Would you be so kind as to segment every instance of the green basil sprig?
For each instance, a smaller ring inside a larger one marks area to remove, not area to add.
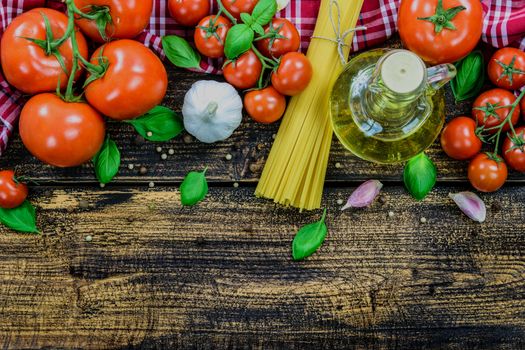
[[[203,200],[206,196],[208,192],[208,185],[205,174],[206,174],[207,168],[206,168],[201,172],[195,172],[193,171],[187,174],[180,187],[181,197],[181,201],[182,205],[187,206],[192,206]]]
[[[186,40],[178,36],[174,35],[171,35],[162,37],[162,45],[167,58],[172,62],[175,66],[183,68],[200,68],[201,57],[190,45]]]
[[[15,208],[11,209],[6,209],[0,208],[0,222],[6,226],[14,230],[27,233],[39,233],[39,232],[36,226],[36,216],[35,209],[31,203],[26,200],[23,204]]]
[[[275,15],[277,11],[277,4],[276,0],[260,0],[254,8],[252,12],[252,16],[254,20],[254,22],[262,26],[263,26],[269,23]]]
[[[408,161],[404,169],[404,182],[407,189],[414,198],[421,201],[431,191],[435,184],[437,179],[437,169],[433,162],[423,153],[421,153]]]
[[[241,55],[250,49],[254,38],[254,31],[251,27],[246,24],[237,24],[230,29],[227,34],[226,38],[224,51],[226,56],[229,60],[233,60]]]
[[[324,242],[328,230],[325,222],[326,216],[326,210],[325,208],[322,218],[317,222],[306,225],[299,230],[292,243],[292,256],[294,260],[302,260],[313,254]]]
[[[94,157],[92,161],[94,163],[95,173],[97,178],[100,183],[106,184],[110,182],[115,177],[118,172],[121,162],[121,157],[120,152],[116,144],[108,135],[105,140],[103,145],[101,149]]]
[[[464,101],[478,95],[483,86],[485,79],[485,68],[483,56],[480,51],[474,51],[464,58],[455,64],[457,71],[455,78],[451,82],[451,88],[457,102],[458,101]]]
[[[125,121],[132,125],[141,136],[150,141],[159,142],[169,141],[179,135],[184,129],[183,123],[180,117],[172,110],[166,107],[161,106],[157,106],[142,116],[131,120]]]
[[[234,25],[228,32],[226,37],[224,51],[227,58],[232,61],[250,49],[256,33],[259,35],[264,35],[264,31],[263,26],[269,23],[272,19],[277,11],[277,4],[276,0],[260,0],[254,8],[251,15],[246,13],[241,13],[241,19],[243,23]]]

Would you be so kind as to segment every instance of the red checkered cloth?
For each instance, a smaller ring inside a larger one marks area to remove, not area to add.
[[[511,45],[525,49],[525,0],[481,0],[485,14],[482,40],[496,47],[501,47]],[[389,37],[396,31],[397,11],[400,0],[365,0],[358,24],[366,26],[368,30],[357,32],[353,42],[353,51],[367,49],[381,43]],[[177,34],[191,39],[193,30],[179,26],[170,18],[166,0],[156,0],[149,27],[137,39],[154,50],[164,59],[164,54],[161,47],[161,36],[169,34]],[[10,136],[16,124],[21,107],[25,99],[21,94],[10,87],[0,73],[0,156],[4,150]],[[320,0],[291,0],[289,5],[277,15],[289,19],[298,27],[302,40],[302,51],[306,50],[314,30]],[[63,9],[63,4],[58,0],[1,0],[0,15],[0,36],[14,17],[29,9],[42,6]],[[201,63],[202,71],[210,73],[220,73],[221,62],[216,60],[206,60]],[[209,0],[213,3],[212,11],[216,11],[217,7],[213,0]]]

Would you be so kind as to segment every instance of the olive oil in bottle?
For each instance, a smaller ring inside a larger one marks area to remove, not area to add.
[[[349,62],[333,86],[330,99],[330,112],[335,133],[342,144],[349,150],[360,158],[377,163],[394,163],[409,159],[423,151],[430,146],[438,135],[444,123],[444,101],[443,92],[438,90],[455,75],[455,67],[450,64],[427,68],[422,60],[412,52],[405,50],[376,49],[356,56]]]

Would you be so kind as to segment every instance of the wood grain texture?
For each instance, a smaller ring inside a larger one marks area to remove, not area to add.
[[[242,125],[228,140],[210,145],[202,144],[187,134],[185,143],[184,136],[167,143],[155,143],[142,141],[130,125],[110,121],[108,127],[111,136],[121,148],[122,158],[122,166],[115,182],[132,183],[154,181],[167,183],[180,182],[190,170],[209,167],[208,175],[212,182],[242,181],[248,183],[254,183],[258,181],[273,141],[272,135],[278,131],[278,124],[264,125],[253,122],[249,117],[245,116]],[[7,152],[0,160],[0,168],[18,167],[19,171],[43,183],[92,183],[96,181],[91,164],[71,169],[57,169],[43,164],[30,155],[25,149],[17,134]],[[365,180],[371,178],[376,178],[387,181],[399,181],[402,177],[402,165],[385,166],[375,165],[361,160],[347,152],[334,136],[326,181],[340,183]],[[222,80],[222,77],[198,74],[168,67],[170,77],[169,90],[163,104],[180,112],[185,94],[194,82],[203,79],[211,79]],[[465,181],[467,163],[453,160],[447,157],[437,142],[428,151],[429,156],[434,160],[439,170],[439,181]],[[449,88],[447,86],[446,101],[447,118],[470,113],[471,104],[467,102],[456,104]],[[176,152],[165,161],[161,160],[161,153],[156,152],[156,146],[161,146],[165,154],[170,148]],[[509,177],[511,182],[525,182],[525,176],[512,172]],[[147,177],[139,174],[140,166],[145,166],[148,170]],[[234,158],[230,161],[225,160],[226,154],[231,154]],[[135,164],[134,170],[127,169],[129,164]],[[398,44],[395,40],[390,45]],[[341,167],[335,167],[338,162]]]
[[[0,339],[2,348],[275,348],[426,349],[525,348],[525,280],[524,222],[516,219],[525,217],[525,192],[521,187],[507,188],[497,196],[483,195],[489,207],[487,223],[475,225],[455,208],[447,194],[463,187],[441,187],[422,202],[413,201],[400,186],[386,186],[381,199],[365,210],[340,212],[336,201],[347,197],[354,188],[348,187],[326,189],[324,205],[329,209],[327,241],[317,254],[303,262],[292,262],[289,243],[300,226],[318,219],[321,212],[302,214],[253,197],[253,187],[212,188],[209,198],[194,208],[181,208],[176,188],[99,190],[76,188],[57,189],[43,186],[36,189],[31,199],[38,207],[38,223],[43,232],[42,236],[19,235],[0,226]],[[391,219],[387,214],[390,210],[396,214]]]

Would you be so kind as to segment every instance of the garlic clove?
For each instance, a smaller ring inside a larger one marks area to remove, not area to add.
[[[465,191],[466,192],[454,193],[450,193],[449,196],[458,206],[464,214],[473,220],[481,223],[485,221],[486,217],[486,207],[484,202],[475,194],[471,192]]]
[[[359,208],[366,207],[370,206],[375,199],[384,185],[379,180],[369,180],[360,185],[351,195],[348,200],[345,206],[340,209],[345,210],[349,208]]]

